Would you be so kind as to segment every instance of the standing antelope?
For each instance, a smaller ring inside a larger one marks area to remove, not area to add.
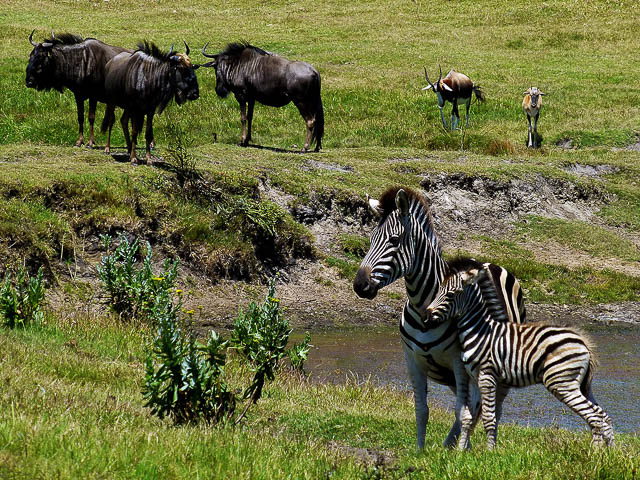
[[[536,87],[531,87],[526,91],[524,93],[524,97],[522,105],[527,117],[529,125],[527,146],[530,148],[535,148],[539,146],[538,141],[537,127],[538,119],[542,104],[542,100],[541,96],[545,94]],[[534,124],[533,131],[532,133],[531,118],[534,117]]]
[[[466,104],[466,126],[469,127],[469,112],[472,93],[475,93],[477,101],[483,102],[485,97],[481,89],[472,82],[469,77],[452,69],[443,80],[441,66],[439,80],[434,84],[430,82],[426,69],[424,69],[426,79],[429,84],[421,90],[431,89],[436,93],[438,100],[438,106],[440,110],[443,125],[446,130],[447,126],[443,113],[443,108],[446,101],[452,102],[451,130],[456,130],[459,121],[458,104],[459,99]]]

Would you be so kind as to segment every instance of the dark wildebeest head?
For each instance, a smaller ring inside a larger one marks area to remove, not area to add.
[[[113,107],[118,106],[125,110],[121,120],[132,162],[136,161],[135,146],[138,132],[141,130],[145,114],[147,118],[147,161],[151,160],[150,145],[153,140],[152,121],[156,112],[160,114],[173,98],[179,106],[190,100],[199,99],[199,89],[195,70],[200,66],[193,64],[188,56],[189,48],[185,41],[186,53],[173,53],[173,45],[168,52],[163,52],[153,43],[145,41],[139,43],[136,51],[131,54],[126,53],[115,56],[106,66],[105,88],[109,102],[108,120],[102,124],[110,129],[113,123]],[[132,140],[129,140],[127,122],[130,117],[132,121]]]
[[[247,146],[251,138],[251,127],[254,105],[256,101],[268,106],[281,107],[291,102],[295,104],[306,123],[307,134],[303,151],[307,151],[311,142],[316,141],[316,152],[321,148],[321,142],[324,131],[324,115],[320,93],[321,87],[320,75],[315,68],[306,62],[292,61],[244,42],[242,43],[231,43],[220,53],[213,55],[206,53],[207,43],[202,50],[203,55],[214,60],[202,66],[214,67],[216,72],[216,93],[222,98],[233,92],[240,105],[242,128],[241,145]]]
[[[83,42],[83,38],[70,34],[63,34],[56,38],[52,31],[52,37],[40,43],[36,43],[33,39],[34,29],[29,36],[29,40],[33,47],[26,70],[26,86],[29,88],[34,88],[38,90],[45,90],[54,89],[62,92],[64,88],[63,80],[60,75],[56,75],[56,66],[61,67],[55,63],[60,61],[55,54],[56,46],[76,44]]]
[[[94,126],[96,103],[105,101],[104,86],[104,72],[107,62],[121,52],[131,52],[131,50],[106,44],[96,39],[90,38],[84,39],[78,36],[66,33],[56,36],[52,31],[51,38],[39,43],[34,42],[33,37],[34,29],[29,36],[29,41],[34,47],[27,66],[25,83],[27,87],[42,90],[54,89],[60,92],[67,88],[73,92],[76,102],[79,134],[76,146],[84,144],[84,101],[89,99],[89,109],[88,116],[90,128],[90,138],[86,145],[91,148],[94,144]]]

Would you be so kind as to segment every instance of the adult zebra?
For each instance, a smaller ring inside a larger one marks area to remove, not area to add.
[[[461,345],[465,367],[471,378],[471,390],[479,389],[482,403],[482,417],[488,440],[488,449],[494,449],[497,438],[496,406],[501,400],[496,398],[497,385],[520,387],[541,383],[557,398],[585,420],[591,428],[593,443],[599,446],[603,438],[607,445],[614,445],[613,431],[611,419],[594,399],[591,384],[596,363],[592,347],[586,337],[574,329],[543,324],[516,324],[505,322],[495,292],[494,286],[484,265],[469,259],[460,259],[451,268],[434,300],[425,311],[425,319],[430,322],[455,323]],[[461,444],[466,441],[473,429],[472,418],[464,417],[462,424]]]
[[[369,199],[369,207],[373,213],[379,216],[379,223],[371,234],[371,246],[361,264],[353,284],[354,291],[362,298],[374,299],[380,289],[404,276],[408,298],[403,311],[399,328],[403,342],[404,355],[414,393],[418,449],[423,449],[429,413],[427,402],[427,376],[438,383],[446,385],[456,394],[456,419],[443,445],[450,447],[455,446],[460,435],[463,410],[467,404],[468,377],[461,359],[461,352],[455,325],[451,322],[436,324],[422,321],[422,314],[433,299],[443,279],[447,263],[442,257],[439,241],[433,228],[429,205],[422,194],[407,188],[393,187],[384,192],[379,201]],[[511,321],[519,323],[525,321],[525,310],[520,286],[515,277],[499,266],[488,264],[492,279],[502,294],[502,301]],[[470,403],[472,417],[476,420],[481,400],[477,395]],[[507,389],[499,389],[498,395],[505,396]]]

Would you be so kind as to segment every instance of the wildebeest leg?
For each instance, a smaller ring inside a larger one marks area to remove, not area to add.
[[[131,151],[131,139],[129,133],[129,128],[128,124],[130,116],[129,112],[126,110],[124,110],[120,120],[121,125],[125,139],[126,144],[127,148],[127,151],[130,155]]]
[[[537,129],[537,125],[539,116],[539,112],[538,112],[535,117],[534,120],[534,125],[533,142],[534,148],[535,148],[539,147]]]
[[[315,124],[315,114],[310,112],[302,103],[297,103],[295,104],[304,120],[305,120],[306,130],[306,137],[302,152],[307,152],[309,148],[311,142],[313,131]]]
[[[248,101],[247,124],[247,134],[245,142],[247,146],[251,140],[252,119],[253,117],[254,110],[255,100],[252,99]]]
[[[144,120],[144,114],[131,115],[132,128],[131,137],[131,146],[130,159],[131,163],[137,164],[137,158],[136,151],[137,139],[138,135],[142,129],[143,124]]]
[[[147,115],[147,121],[145,134],[146,144],[146,159],[147,165],[153,165],[154,161],[151,155],[151,145],[153,141],[153,117],[155,112],[149,112]]]
[[[80,146],[84,144],[83,125],[84,127],[84,99],[79,95],[81,94],[76,93],[75,98],[77,106],[77,118],[79,129],[79,135],[77,140],[74,146]]]
[[[105,112],[105,118],[103,122],[103,134],[105,125],[106,126],[107,132],[107,139],[104,152],[106,154],[110,154],[110,145],[112,128],[115,121],[115,105],[107,105]]]
[[[527,114],[528,124],[529,124],[528,129],[528,140],[527,144],[528,148],[533,148],[533,144],[531,118],[529,114]]]
[[[457,99],[454,99],[452,103],[453,103],[451,121],[451,130],[456,130],[458,125],[459,119],[459,117]],[[455,118],[455,122],[454,124],[454,120]]]
[[[89,98],[89,112],[88,117],[90,129],[90,137],[89,141],[86,145],[87,148],[92,148],[95,144],[94,129],[95,117],[95,113],[97,104],[97,100],[94,98]]]
[[[240,146],[246,147],[248,145],[247,140],[247,119],[246,106],[246,102],[238,100],[239,101],[241,116],[241,120],[242,132]]]

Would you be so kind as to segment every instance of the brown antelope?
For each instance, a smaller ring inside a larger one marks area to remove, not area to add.
[[[539,146],[538,143],[537,124],[540,111],[542,104],[542,100],[541,96],[545,94],[536,87],[531,87],[526,91],[524,93],[524,97],[522,105],[525,113],[526,113],[529,125],[528,132],[528,139],[527,146],[530,148],[535,148]],[[532,133],[531,118],[534,117],[534,124],[533,131]]]
[[[451,119],[451,129],[456,130],[459,121],[458,104],[459,99],[466,104],[466,126],[469,127],[469,112],[472,93],[475,93],[477,101],[483,102],[485,97],[479,86],[474,85],[469,77],[452,69],[443,80],[441,66],[439,78],[435,84],[431,83],[425,67],[425,76],[429,85],[423,88],[422,90],[432,89],[436,94],[438,99],[438,106],[440,110],[443,125],[446,130],[447,126],[443,113],[443,108],[447,100],[453,104]]]

